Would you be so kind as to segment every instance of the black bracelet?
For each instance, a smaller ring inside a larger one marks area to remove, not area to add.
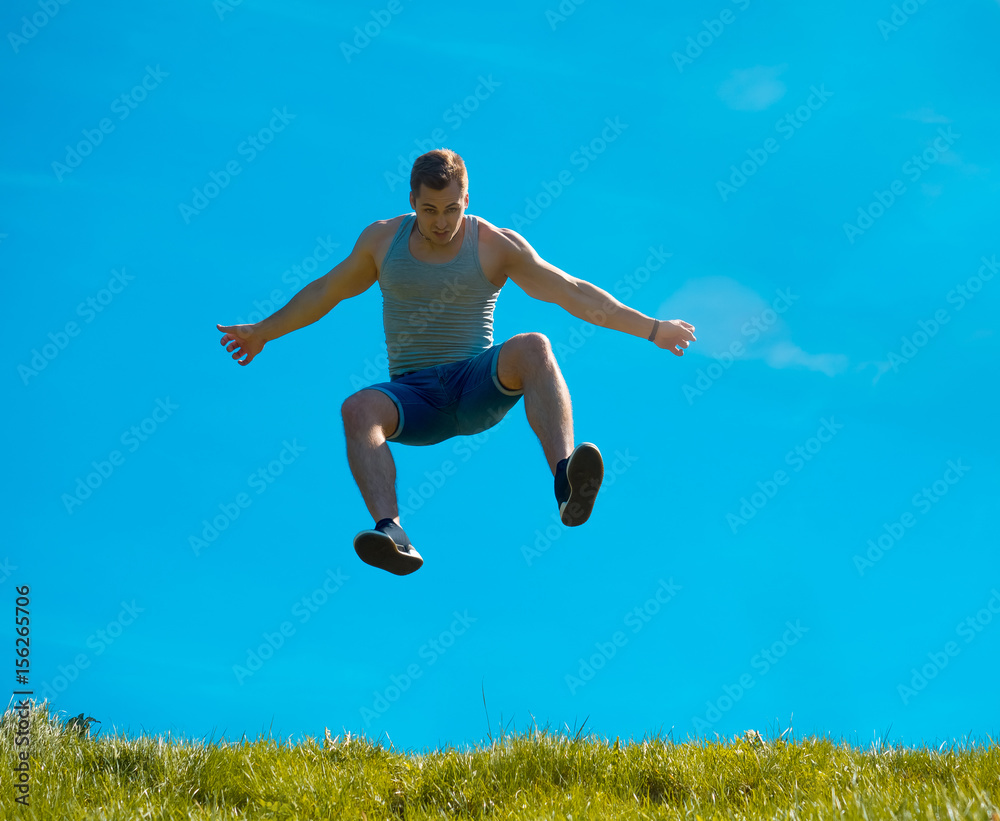
[[[658,319],[654,319],[654,324],[653,329],[648,339],[650,341],[654,341],[660,323]]]

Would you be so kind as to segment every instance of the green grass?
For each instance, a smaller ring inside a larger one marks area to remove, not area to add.
[[[939,750],[875,745],[867,750],[821,738],[763,739],[755,734],[737,740],[676,743],[662,738],[624,745],[537,729],[525,735],[508,735],[472,750],[445,749],[426,754],[402,754],[363,737],[311,738],[295,745],[268,740],[212,743],[105,735],[61,721],[40,704],[33,715],[30,807],[17,805],[10,778],[14,754],[14,716],[8,712],[0,725],[2,760],[0,815],[5,819],[345,819],[509,818],[522,819],[788,819],[978,819],[1000,821],[1000,751],[995,743]]]

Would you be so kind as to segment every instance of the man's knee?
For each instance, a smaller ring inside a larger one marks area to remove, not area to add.
[[[381,426],[386,436],[393,435],[398,419],[398,412],[393,401],[385,394],[377,390],[364,389],[351,395],[343,402],[341,410],[345,430],[349,432],[359,432]]]
[[[548,338],[543,334],[539,332],[530,332],[522,335],[524,349],[528,354],[538,358],[550,356],[552,351],[552,347]]]
[[[517,335],[509,341],[514,343],[517,361],[528,367],[554,360],[551,343],[544,334],[537,332],[531,332]]]
[[[558,368],[549,340],[545,335],[537,332],[532,332],[517,335],[506,341],[501,349],[500,358],[497,365],[497,375],[501,384],[508,390],[522,390],[525,379],[530,379],[536,375],[550,373]]]

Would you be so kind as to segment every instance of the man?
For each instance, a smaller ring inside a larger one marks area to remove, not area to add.
[[[387,442],[428,446],[458,435],[471,435],[496,425],[523,395],[528,423],[539,438],[553,478],[562,523],[575,527],[588,520],[604,474],[599,448],[588,442],[574,448],[570,396],[547,337],[538,333],[521,333],[498,345],[493,344],[493,311],[497,295],[509,278],[535,299],[557,304],[580,319],[647,339],[679,356],[694,338],[694,326],[680,320],[661,322],[623,305],[606,292],[545,262],[519,234],[466,213],[469,204],[467,171],[461,157],[449,149],[436,149],[417,158],[411,170],[410,214],[372,223],[362,232],[351,254],[324,276],[308,284],[277,312],[255,324],[216,327],[224,333],[220,343],[244,366],[252,362],[268,342],[320,319],[340,302],[363,292],[377,281],[381,288],[390,380],[365,388],[348,397],[342,407],[349,466],[376,527],[355,536],[354,547],[362,561],[400,576],[416,571],[424,562],[400,526],[395,488],[395,467]]]

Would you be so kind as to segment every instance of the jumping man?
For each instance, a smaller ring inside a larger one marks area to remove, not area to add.
[[[395,465],[387,444],[431,445],[459,435],[473,435],[496,425],[523,395],[527,421],[539,439],[553,479],[562,523],[578,527],[589,519],[604,474],[600,450],[590,442],[574,447],[570,395],[547,338],[539,333],[520,333],[500,344],[493,345],[493,312],[498,293],[509,278],[533,298],[558,305],[580,320],[648,339],[679,357],[694,338],[694,326],[681,320],[656,320],[626,306],[599,287],[572,276],[541,259],[529,243],[517,233],[465,212],[469,204],[467,171],[461,157],[449,149],[436,149],[416,158],[411,171],[410,213],[373,223],[363,230],[350,255],[325,275],[304,286],[285,306],[258,323],[216,327],[224,334],[220,343],[244,366],[252,362],[268,342],[319,320],[342,301],[361,294],[377,281],[383,294],[383,315],[390,379],[349,395],[342,408],[349,467],[376,526],[355,536],[354,547],[363,562],[401,576],[417,571],[424,562],[400,526],[395,487]]]

